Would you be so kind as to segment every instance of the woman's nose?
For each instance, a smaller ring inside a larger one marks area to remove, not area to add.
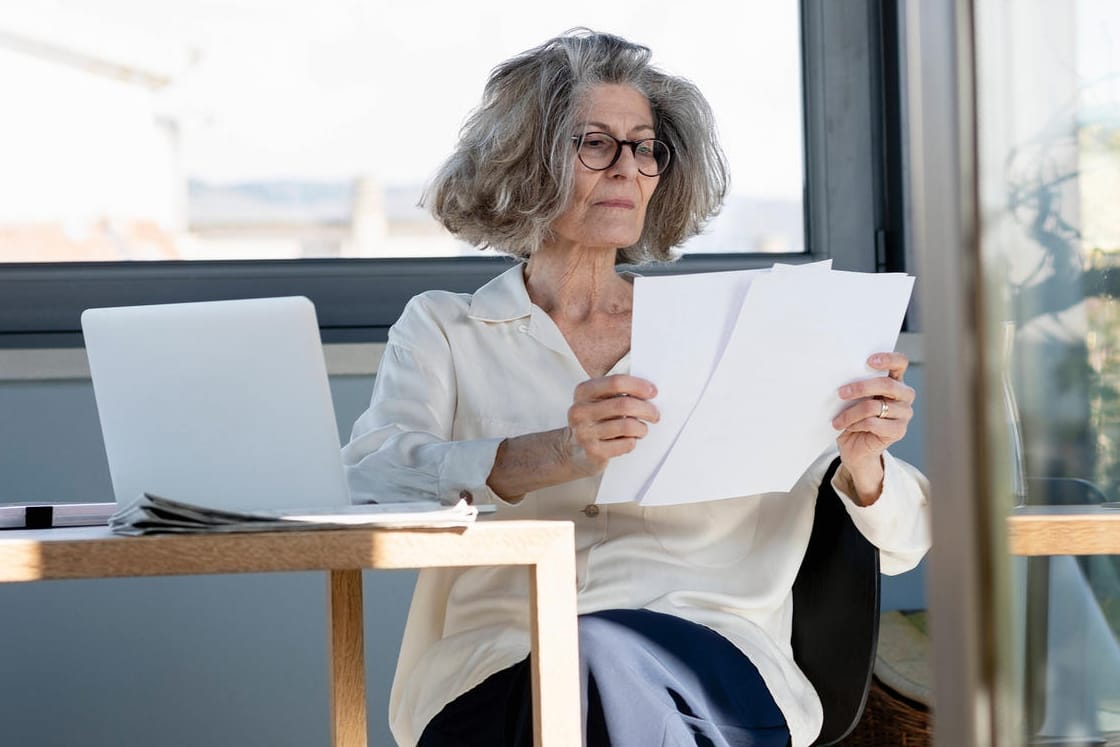
[[[618,157],[615,162],[610,168],[609,173],[620,176],[631,177],[635,177],[639,174],[638,170],[636,156],[632,147],[628,145],[623,145]]]

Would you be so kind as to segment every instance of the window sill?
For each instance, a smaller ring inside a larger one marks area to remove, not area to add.
[[[86,380],[90,377],[84,348],[37,348],[33,349],[0,349],[0,382]],[[385,343],[329,343],[323,346],[328,372],[330,376],[367,376],[375,373],[385,347]],[[912,363],[922,364],[924,356],[921,333],[902,333],[897,349],[909,356]]]
[[[0,349],[0,382],[36,381],[89,380],[88,363],[84,348],[37,348],[33,349]],[[329,376],[361,376],[374,374],[385,347],[385,343],[342,343],[324,345],[324,352]]]

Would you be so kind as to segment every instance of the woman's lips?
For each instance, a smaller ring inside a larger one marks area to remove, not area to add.
[[[599,206],[614,208],[634,209],[634,204],[631,200],[623,199],[610,199],[608,200],[603,200],[596,203]]]

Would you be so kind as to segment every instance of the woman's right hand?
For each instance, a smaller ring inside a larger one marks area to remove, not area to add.
[[[487,483],[496,494],[509,503],[518,503],[527,492],[597,474],[604,469],[611,458],[631,451],[648,430],[648,424],[659,421],[658,409],[647,400],[656,395],[656,389],[650,381],[626,375],[611,375],[585,381],[576,387],[566,427],[507,438],[499,444]]]
[[[648,423],[656,423],[659,419],[658,409],[648,400],[657,395],[656,387],[647,380],[632,376],[617,374],[586,380],[576,387],[568,414],[568,424],[563,434],[566,454],[576,472],[585,476],[600,473],[612,457],[631,452],[648,431]]]

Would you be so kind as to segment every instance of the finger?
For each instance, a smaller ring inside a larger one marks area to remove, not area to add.
[[[628,396],[620,396],[597,401],[588,405],[593,417],[599,420],[605,420],[615,418],[635,418],[649,422],[658,422],[660,417],[658,407],[647,401]]]
[[[644,422],[631,418],[623,418],[619,419],[602,421],[595,425],[594,432],[597,439],[601,441],[608,441],[625,438],[639,439],[645,437],[648,432],[648,427]]]
[[[870,367],[876,370],[887,371],[889,378],[896,380],[901,381],[908,367],[909,363],[908,357],[904,354],[896,352],[882,352],[870,356],[867,362]]]
[[[913,388],[900,381],[892,379],[888,376],[876,376],[871,378],[847,384],[839,388],[838,393],[841,399],[848,400],[877,397],[902,402],[909,404],[914,402],[916,394]]]
[[[901,440],[905,436],[907,429],[907,422],[900,420],[883,419],[876,417],[861,419],[847,426],[840,435],[841,439],[846,434],[868,433],[873,435],[889,445]]]
[[[577,401],[589,401],[622,396],[629,396],[645,400],[655,397],[657,393],[656,387],[649,381],[641,378],[622,374],[617,374],[590,379],[580,383],[576,388],[573,399]]]
[[[635,438],[617,438],[612,440],[602,441],[597,445],[596,450],[600,457],[608,460],[614,457],[629,453],[635,449],[639,439]]]
[[[628,453],[634,449],[638,441],[646,435],[648,428],[640,421],[629,419],[606,421],[588,426],[575,432],[575,437],[584,453],[594,461],[604,461],[623,453]]]
[[[658,422],[660,417],[658,409],[653,404],[643,400],[627,396],[619,396],[614,398],[575,403],[569,408],[568,415],[569,426],[573,427],[618,419],[634,419],[647,422]]]
[[[866,399],[858,402],[840,412],[832,421],[833,428],[837,430],[846,430],[851,428],[854,424],[867,419],[900,421],[907,424],[913,417],[913,410],[907,402],[875,399]],[[885,412],[883,408],[884,401],[887,406]]]

